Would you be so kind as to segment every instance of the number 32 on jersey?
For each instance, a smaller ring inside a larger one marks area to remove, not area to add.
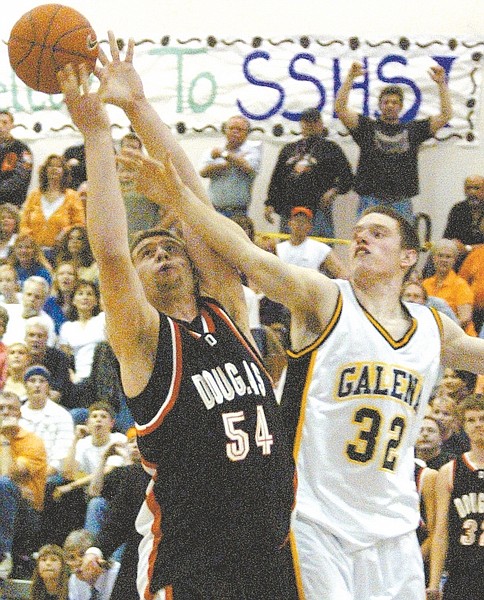
[[[353,423],[359,427],[356,438],[348,443],[346,447],[346,455],[351,461],[359,463],[367,463],[373,460],[378,460],[382,469],[393,472],[395,469],[399,454],[399,449],[406,426],[406,421],[403,415],[394,416],[390,423],[385,423],[383,417],[379,411],[370,407],[363,407],[356,410],[353,416]],[[380,457],[378,450],[379,437],[383,435],[383,449]]]

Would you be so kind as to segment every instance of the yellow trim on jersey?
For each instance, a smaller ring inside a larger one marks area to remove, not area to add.
[[[429,307],[436,321],[439,331],[441,342],[443,342],[444,333],[443,330],[443,324],[438,310],[432,307]]]
[[[394,349],[399,349],[406,345],[409,341],[415,332],[417,328],[417,322],[415,318],[411,317],[412,323],[409,329],[406,333],[402,338],[398,340],[394,340],[393,338],[381,324],[366,310],[364,306],[359,303],[363,311],[368,319],[371,323]]]
[[[292,358],[298,358],[310,352],[311,352],[324,342],[330,334],[336,325],[339,318],[341,314],[342,308],[342,295],[339,291],[336,308],[333,314],[330,321],[321,334],[315,341],[308,346],[297,352],[291,350],[287,350],[287,354]]]
[[[304,387],[302,393],[301,403],[295,437],[293,452],[293,456],[296,463],[301,442],[302,434],[302,430],[304,423],[305,411],[307,402],[308,392],[312,379],[313,371],[317,356],[317,352],[313,351],[308,367]]]
[[[298,595],[299,600],[305,600],[305,597],[303,589],[301,573],[300,564],[295,537],[292,529],[289,534],[289,539],[293,560],[293,564],[295,576]]]

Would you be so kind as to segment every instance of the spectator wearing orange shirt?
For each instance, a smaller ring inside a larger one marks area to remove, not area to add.
[[[484,323],[484,243],[474,248],[466,257],[459,271],[459,276],[463,277],[471,287],[474,295],[473,314],[473,320],[476,330],[480,331]]]
[[[29,194],[23,207],[20,225],[20,232],[31,234],[39,245],[45,249],[51,250],[59,236],[65,229],[74,225],[83,225],[85,221],[83,205],[77,192],[69,188],[70,178],[70,172],[63,158],[55,154],[51,154],[39,168],[39,188],[34,190]]]
[[[458,255],[458,249],[456,244],[453,240],[443,239],[434,245],[432,252],[435,271],[435,275],[424,280],[422,284],[429,296],[435,296],[444,299],[452,309],[456,315],[462,328],[470,335],[477,336],[472,319],[474,296],[469,284],[461,277],[457,275],[453,269]]]

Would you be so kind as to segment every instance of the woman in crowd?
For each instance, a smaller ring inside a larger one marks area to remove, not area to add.
[[[52,282],[52,267],[35,240],[30,234],[20,233],[14,243],[8,261],[15,268],[20,286],[22,287],[25,280],[29,277],[35,275],[43,277],[51,286]]]
[[[23,206],[19,232],[31,234],[37,243],[43,248],[49,258],[60,234],[68,227],[79,224],[84,224],[85,218],[82,203],[77,192],[69,188],[70,172],[63,158],[55,154],[51,154],[39,168],[39,187],[29,194]]]
[[[70,261],[76,266],[78,279],[93,281],[97,281],[98,277],[98,268],[93,256],[89,243],[86,228],[83,226],[75,226],[66,231],[59,241],[56,256],[56,264],[60,264],[60,262]]]
[[[21,342],[17,342],[7,347],[7,375],[2,392],[8,391],[17,394],[22,401],[27,398],[27,393],[24,380],[24,375],[27,368],[30,364],[31,356],[28,348],[26,344]]]
[[[47,300],[44,306],[44,310],[51,316],[54,321],[56,328],[56,333],[59,334],[61,325],[66,321],[73,320],[74,308],[72,303],[74,291],[78,281],[76,265],[71,261],[62,261],[58,263],[54,273],[54,278],[51,295]]]
[[[68,600],[69,584],[69,578],[70,572],[62,548],[53,544],[49,544],[40,548],[35,568],[32,577],[32,583],[30,595],[30,600]]]
[[[60,328],[59,339],[59,347],[74,358],[75,370],[73,381],[82,388],[82,384],[86,384],[91,373],[95,348],[98,343],[106,339],[105,330],[105,317],[104,312],[100,312],[100,296],[97,284],[91,281],[79,280],[74,290],[72,303],[74,320],[64,322]]]
[[[20,216],[19,209],[14,205],[10,203],[5,203],[0,206],[0,259],[7,259],[14,243],[17,237],[20,220]]]

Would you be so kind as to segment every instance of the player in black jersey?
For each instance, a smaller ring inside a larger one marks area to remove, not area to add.
[[[123,387],[136,420],[143,463],[153,476],[136,526],[142,535],[137,585],[141,598],[242,600],[295,599],[297,594],[289,542],[289,523],[294,494],[294,469],[292,453],[283,430],[271,383],[252,342],[238,273],[196,239],[185,234],[186,242],[163,228],[140,233],[128,247],[126,216],[117,178],[109,119],[102,101],[121,106],[153,158],[168,150],[181,177],[194,192],[207,198],[192,166],[144,96],[141,82],[132,64],[134,41],[129,42],[125,60],[121,62],[113,33],[109,34],[112,62],[100,51],[101,68],[96,71],[101,83],[98,93],[90,93],[87,73],[81,67],[79,77],[69,65],[59,77],[72,119],[84,135],[88,178],[87,224],[91,245],[98,264],[109,339],[120,364]]]
[[[477,395],[472,395],[465,399],[459,407],[460,417],[471,444],[471,449],[441,468],[438,475],[436,496],[437,506],[436,527],[432,545],[431,558],[431,574],[429,588],[427,592],[428,599],[461,600],[482,600],[484,596],[484,397]],[[438,589],[444,567],[448,574],[442,595]]]

